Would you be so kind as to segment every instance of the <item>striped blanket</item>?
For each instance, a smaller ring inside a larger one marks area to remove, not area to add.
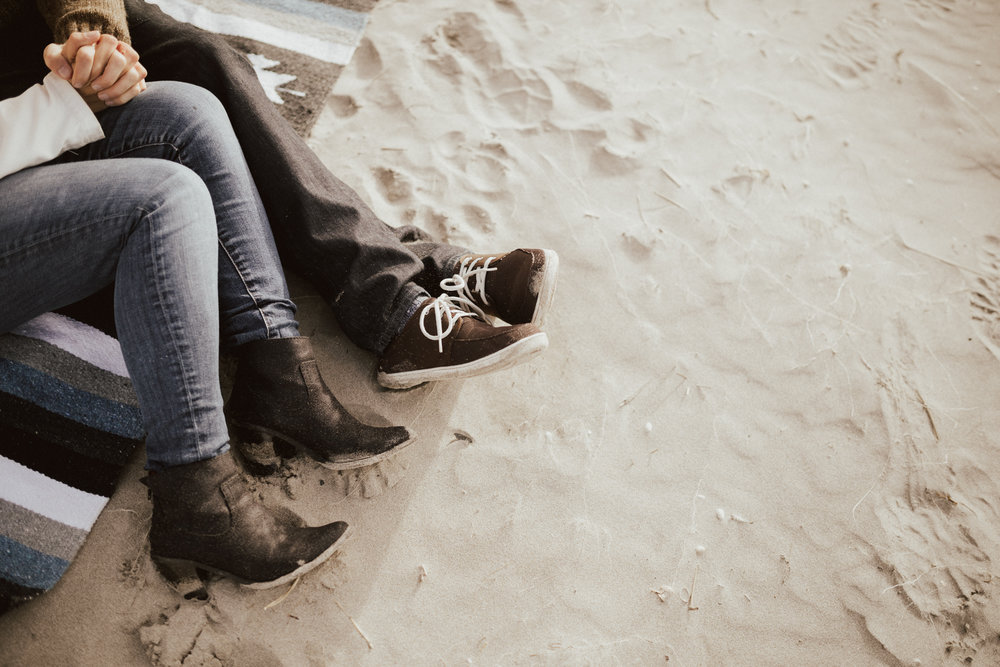
[[[49,312],[0,337],[0,545],[0,612],[51,588],[65,572],[112,493],[123,466],[144,437],[140,413],[117,341],[97,330],[61,315]]]

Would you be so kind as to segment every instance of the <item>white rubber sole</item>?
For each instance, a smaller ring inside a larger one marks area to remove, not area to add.
[[[272,440],[280,440],[289,444],[299,452],[307,456],[326,468],[334,470],[348,470],[373,465],[390,457],[416,441],[416,435],[407,429],[410,434],[409,438],[390,449],[375,455],[359,456],[352,458],[348,455],[324,461],[319,459],[310,448],[295,440],[268,428],[235,421],[231,423],[234,427],[266,436]]]
[[[416,436],[411,433],[411,437],[391,449],[376,455],[363,458],[353,459],[347,459],[324,461],[317,461],[321,466],[333,470],[350,470],[370,466],[380,462],[393,456],[416,441]]]
[[[204,585],[197,573],[198,569],[234,580],[243,587],[258,590],[273,588],[290,582],[321,565],[336,553],[344,544],[353,533],[353,526],[349,525],[344,533],[317,557],[307,563],[301,565],[293,571],[273,580],[262,582],[250,582],[218,568],[187,559],[168,558],[153,556],[156,565],[166,579],[175,583],[182,580],[193,581],[204,589]]]
[[[392,389],[405,389],[429,382],[464,379],[497,371],[519,364],[548,348],[548,337],[543,331],[527,337],[488,356],[463,364],[395,373],[378,372],[377,380],[382,386]]]
[[[349,524],[344,533],[322,553],[316,558],[309,562],[302,565],[294,571],[274,580],[266,582],[242,583],[242,587],[258,590],[273,588],[290,582],[314,569],[326,561],[343,546],[345,542],[353,533],[353,526]]]

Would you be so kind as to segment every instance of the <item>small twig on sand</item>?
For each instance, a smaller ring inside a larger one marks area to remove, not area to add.
[[[660,167],[661,173],[679,188],[683,187],[664,167]]]
[[[940,438],[929,408],[923,397],[918,390],[915,390],[916,395],[919,400],[925,414],[928,420],[930,428],[936,440],[940,441]]]
[[[695,583],[699,568],[697,566],[692,578],[692,583],[689,592],[689,597],[687,603],[687,607],[688,611],[694,611],[700,609],[697,607],[693,607],[692,604],[693,594]]]
[[[973,274],[985,278],[992,277],[983,272],[925,251],[910,245],[897,234],[898,240],[903,247],[911,251],[915,252],[953,267]]]
[[[368,638],[355,621],[346,611],[336,598],[332,598],[335,603],[350,621],[356,630],[359,634],[366,642],[368,646],[369,650],[372,650],[374,648],[372,643],[370,639]]]
[[[673,200],[655,191],[653,194],[676,207],[686,211],[685,207]]]
[[[268,610],[278,605],[284,601],[291,593],[296,587],[301,577],[296,577],[292,584],[289,588],[283,595],[264,606],[264,610]]]
[[[705,0],[705,7],[707,11],[711,16],[717,20],[719,20],[719,17],[713,10],[710,3],[710,0]]]
[[[636,197],[636,201],[638,213],[640,219],[643,224],[649,229],[649,224],[645,218],[640,199],[638,194]]]

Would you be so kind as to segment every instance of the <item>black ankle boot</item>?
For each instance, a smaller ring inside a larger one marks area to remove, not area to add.
[[[305,452],[322,464],[335,469],[347,469],[373,464],[413,441],[412,434],[404,427],[377,427],[364,424],[350,414],[327,387],[321,375],[308,337],[257,340],[239,347],[239,362],[230,399],[226,406],[227,416],[241,437],[261,439],[275,438],[286,442]]]
[[[267,588],[288,582],[316,567],[332,555],[349,528],[345,522],[337,522],[317,527],[305,527],[299,517],[284,509],[272,510],[262,504],[250,490],[237,468],[229,451],[212,459],[151,472],[146,481],[152,495],[153,509],[150,536],[151,557],[165,576],[174,581],[193,578],[197,568],[227,575],[254,588]]]

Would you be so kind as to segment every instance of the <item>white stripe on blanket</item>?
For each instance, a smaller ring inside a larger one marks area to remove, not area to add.
[[[67,525],[89,531],[107,502],[107,498],[82,491],[45,476],[5,457],[0,456],[0,498]]]
[[[245,4],[241,14],[255,14],[272,22],[267,22],[246,18],[237,14],[216,12],[189,0],[150,0],[174,18],[212,32],[251,39],[337,65],[345,65],[350,61],[362,31],[353,28],[348,21],[345,25],[337,25],[289,13],[272,12],[270,16],[266,14],[269,10]],[[307,32],[317,33],[323,37],[303,34]],[[276,26],[280,24],[288,25],[287,29]]]

